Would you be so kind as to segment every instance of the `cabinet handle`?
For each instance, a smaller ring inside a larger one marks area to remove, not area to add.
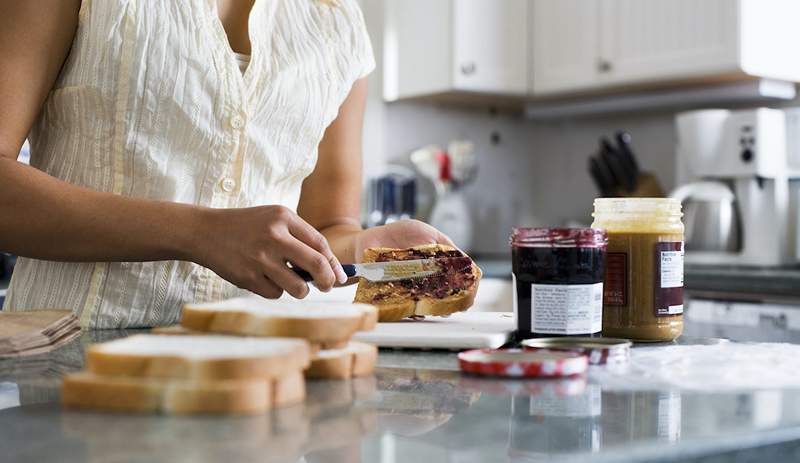
[[[464,75],[471,75],[475,73],[476,69],[476,64],[473,62],[469,62],[461,65],[461,73]]]
[[[610,72],[612,69],[612,65],[609,61],[605,60],[600,60],[598,63],[598,71],[601,72],[605,73],[606,72]]]

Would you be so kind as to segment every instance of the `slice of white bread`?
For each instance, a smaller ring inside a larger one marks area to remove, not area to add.
[[[305,397],[305,382],[301,372],[290,373],[280,378],[243,380],[198,381],[94,375],[96,374],[82,372],[67,375],[64,379],[61,392],[61,400],[64,407],[71,408],[126,412],[155,412],[171,414],[256,414],[263,413],[273,407],[283,406],[302,402]]]
[[[234,336],[158,335],[142,334],[94,345],[88,348],[86,368],[89,372],[99,375],[208,380],[271,378],[281,377],[287,373],[300,371],[306,368],[310,361],[310,349],[308,343],[301,339],[281,338],[253,338]]]
[[[352,341],[343,349],[334,349],[322,350],[315,354],[309,367],[305,372],[306,378],[327,379],[344,379],[368,375],[373,373],[377,361],[378,353],[377,349],[374,345]]]
[[[467,310],[473,304],[481,276],[481,270],[473,263],[471,267],[471,279],[464,287],[453,287],[445,297],[433,297],[426,295],[416,295],[409,292],[397,282],[373,282],[360,278],[354,302],[375,305],[379,311],[379,321],[384,322],[397,321],[414,316],[446,316],[456,312]],[[449,246],[437,244],[429,244],[406,249],[380,248],[369,248],[364,251],[363,262],[374,262],[389,256],[390,260],[400,260],[421,259],[431,257],[454,257],[465,256],[462,252]]]
[[[275,336],[301,338],[315,344],[334,344],[348,341],[356,331],[370,330],[374,328],[377,322],[377,309],[371,305],[325,301],[307,301],[273,300],[253,296],[210,303],[184,304],[181,325],[191,330],[252,336]]]
[[[203,335],[216,334],[214,333],[208,333],[189,329],[180,325],[169,325],[171,326],[155,327],[150,330],[150,334],[167,335]],[[349,344],[349,339],[344,341],[329,342],[316,344],[314,343],[309,343],[311,350],[312,356],[317,352],[321,350],[338,349],[343,349]]]

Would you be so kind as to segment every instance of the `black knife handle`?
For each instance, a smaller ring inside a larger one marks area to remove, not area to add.
[[[314,280],[313,276],[308,272],[298,267],[291,267],[291,270],[295,273],[306,282],[310,282]],[[355,265],[349,264],[342,264],[343,269],[348,278],[353,278],[356,274],[356,270]]]

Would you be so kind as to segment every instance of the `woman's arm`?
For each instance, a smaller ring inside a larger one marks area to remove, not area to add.
[[[343,262],[360,262],[364,248],[380,246],[403,248],[421,244],[434,243],[453,244],[447,237],[428,225],[415,220],[407,220],[365,230],[360,227],[360,210],[362,175],[362,125],[367,92],[367,78],[362,78],[356,82],[339,110],[338,116],[327,129],[319,147],[319,158],[314,172],[304,181],[298,209],[298,214],[320,231],[327,239],[339,260]]]
[[[341,269],[323,237],[294,213],[277,205],[245,209],[209,209],[186,205],[125,197],[74,186],[16,161],[19,150],[58,74],[69,51],[77,27],[79,0],[50,1],[46,0],[0,0],[0,166],[0,215],[4,223],[0,231],[0,249],[24,256],[52,260],[79,261],[136,261],[177,259],[193,261],[206,266],[233,283],[267,297],[277,297],[285,290],[297,297],[303,297],[309,289],[286,268],[286,260],[300,265],[314,275],[316,284],[323,289],[330,288],[337,279],[342,281]]]

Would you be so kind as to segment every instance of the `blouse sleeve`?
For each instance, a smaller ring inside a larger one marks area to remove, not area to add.
[[[372,45],[361,8],[358,6],[357,2],[353,0],[353,13],[352,18],[354,42],[356,46],[353,48],[355,55],[355,61],[357,68],[357,77],[362,78],[368,75],[375,69],[376,65]]]

